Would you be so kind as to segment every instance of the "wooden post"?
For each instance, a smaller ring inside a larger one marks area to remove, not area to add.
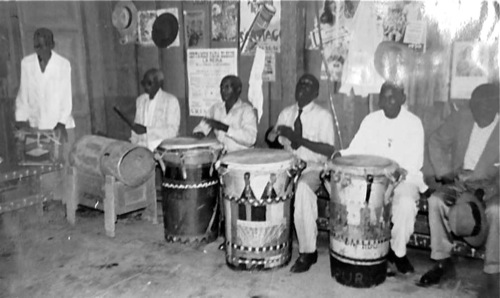
[[[116,217],[115,200],[115,188],[116,182],[115,177],[106,174],[105,181],[105,187],[104,210],[104,217],[105,222],[104,223],[106,235],[110,237],[115,237],[115,224],[117,216]]]
[[[147,201],[147,205],[144,213],[145,219],[150,221],[154,224],[158,224],[157,211],[157,201],[156,190],[155,175],[152,175],[144,184],[144,185],[140,187],[143,187],[143,195]]]
[[[78,204],[79,199],[77,173],[77,169],[73,167],[69,167],[67,175],[62,179],[66,179],[65,186],[66,184],[64,197],[66,198],[66,217],[69,223],[73,226],[76,222],[76,211]]]
[[[282,35],[280,52],[281,68],[281,75],[282,85],[281,83],[282,97],[281,108],[289,105],[295,103],[295,86],[298,79],[304,72],[304,62],[305,40],[304,27],[305,29],[305,5],[304,1],[281,1],[281,37]]]

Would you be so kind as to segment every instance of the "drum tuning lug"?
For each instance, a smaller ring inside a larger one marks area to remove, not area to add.
[[[367,189],[366,193],[365,202],[367,205],[369,202],[370,197],[371,193],[371,190],[374,178],[373,175],[367,175],[366,177],[367,185]]]

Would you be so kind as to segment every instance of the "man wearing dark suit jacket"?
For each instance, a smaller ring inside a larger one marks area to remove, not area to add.
[[[486,206],[486,215],[488,230],[486,235],[484,269],[487,276],[486,280],[498,291],[498,281],[500,269],[499,258],[499,128],[498,120],[499,116],[499,84],[483,84],[473,90],[469,104],[470,109],[452,114],[436,132],[431,135],[429,142],[430,161],[435,171],[437,181],[443,184],[429,199],[429,221],[431,237],[431,258],[437,262],[432,269],[422,276],[420,284],[425,286],[439,283],[445,277],[454,276],[454,267],[450,257],[453,246],[452,235],[448,218],[449,210],[464,193],[471,193],[483,200]]]

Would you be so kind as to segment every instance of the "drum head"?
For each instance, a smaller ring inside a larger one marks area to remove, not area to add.
[[[204,164],[210,163],[210,164],[215,162],[223,148],[222,144],[214,139],[199,139],[187,137],[181,137],[164,140],[158,147],[157,152],[161,154],[161,158],[167,162],[171,162],[175,164],[183,164],[193,166],[200,167]]]
[[[247,149],[229,153],[221,159],[221,164],[228,166],[230,168],[237,168],[253,170],[266,169],[287,168],[291,166],[294,161],[293,155],[287,151],[275,149]]]
[[[388,172],[393,172],[399,167],[397,163],[390,159],[372,155],[349,155],[336,158],[330,161],[334,171],[344,172],[348,172],[352,174],[359,175],[364,175],[368,174],[375,175],[383,175]]]
[[[220,144],[217,140],[213,139],[199,139],[188,137],[180,137],[164,140],[158,147],[168,151],[170,150],[187,149],[201,148],[201,147],[222,148],[222,144]]]

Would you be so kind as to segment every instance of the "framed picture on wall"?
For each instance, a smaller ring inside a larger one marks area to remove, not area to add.
[[[488,81],[489,69],[489,49],[485,44],[477,42],[454,42],[453,49],[450,94],[451,99],[469,99],[474,88]]]
[[[204,31],[206,26],[205,21],[205,12],[202,10],[195,10],[191,11],[184,11],[184,28],[185,38],[186,44],[188,48],[208,48],[209,46],[208,33]]]

